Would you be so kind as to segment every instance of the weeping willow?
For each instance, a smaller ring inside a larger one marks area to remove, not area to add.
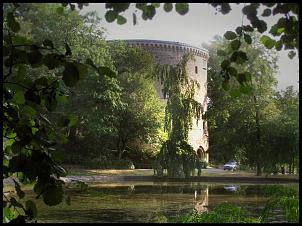
[[[193,123],[193,117],[197,118],[197,124],[203,113],[203,105],[194,99],[195,91],[200,88],[198,82],[189,78],[186,68],[188,61],[193,58],[193,54],[185,54],[177,65],[157,65],[156,73],[163,87],[163,94],[165,98],[168,97],[165,113],[165,121],[164,128],[168,133],[169,139],[163,144],[159,153],[156,158],[154,166],[154,173],[158,176],[163,176],[165,169],[169,177],[188,177],[194,175],[195,169],[197,167],[199,175],[201,171],[201,164],[192,146],[188,142],[188,137],[189,131],[192,127]]]

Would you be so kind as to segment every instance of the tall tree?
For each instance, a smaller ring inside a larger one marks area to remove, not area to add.
[[[218,38],[209,46],[210,51],[209,74],[209,94],[210,102],[208,111],[205,115],[209,121],[209,133],[211,134],[210,145],[210,149],[214,156],[218,157],[222,151],[222,156],[229,158],[237,157],[240,160],[244,160],[257,168],[257,175],[261,175],[261,169],[264,165],[264,156],[266,152],[263,141],[263,126],[268,120],[273,120],[278,116],[279,112],[273,100],[274,88],[276,81],[274,77],[276,70],[276,57],[273,51],[267,51],[259,46],[259,37],[254,36],[254,42],[252,46],[246,45],[244,50],[253,58],[240,67],[231,67],[228,73],[232,73],[237,79],[230,79],[230,83],[225,83],[221,75],[217,62],[221,61],[221,57],[216,54],[221,54],[221,48],[224,44],[223,40]],[[248,70],[249,73],[243,72]],[[223,77],[228,75],[222,74]],[[224,52],[228,52],[227,48]],[[227,90],[230,92],[223,92]]]
[[[162,133],[164,113],[164,106],[161,102],[155,88],[155,73],[154,68],[155,66],[153,57],[145,51],[136,47],[129,48],[123,43],[114,42],[111,46],[111,54],[118,72],[118,79],[122,88],[122,97],[121,97],[124,107],[118,112],[117,135],[116,148],[117,148],[119,159],[121,159],[125,150],[132,149],[131,144],[134,140],[139,140],[143,143],[147,143],[152,144],[155,153],[162,140],[159,138]]]

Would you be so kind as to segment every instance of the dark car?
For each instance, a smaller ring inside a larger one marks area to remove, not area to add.
[[[238,166],[236,161],[230,161],[226,163],[223,168],[224,168],[224,170],[228,169],[226,170],[232,170],[232,171],[236,170]]]

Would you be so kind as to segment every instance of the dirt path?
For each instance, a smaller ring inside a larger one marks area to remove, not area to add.
[[[299,183],[299,177],[296,175],[283,175],[271,176],[267,177],[263,176],[257,177],[254,173],[250,172],[240,171],[224,171],[223,169],[211,168],[206,168],[208,169],[203,169],[201,177],[179,178],[157,177],[153,177],[153,170],[151,169],[120,170],[107,170],[85,169],[69,169],[69,176],[62,179],[66,182],[73,182],[79,180],[85,182],[96,182],[103,183],[123,181],[149,181],[158,182],[162,181],[185,182],[226,182],[235,183],[233,182],[242,183]]]

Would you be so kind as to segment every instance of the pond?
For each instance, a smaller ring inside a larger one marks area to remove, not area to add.
[[[59,205],[50,207],[43,204],[41,199],[37,200],[38,216],[38,222],[50,223],[111,223],[115,222],[119,223],[132,222],[142,223],[153,222],[172,222],[180,215],[185,214],[195,209],[201,213],[221,202],[227,202],[236,204],[249,211],[250,216],[259,216],[260,211],[265,206],[266,199],[261,192],[265,186],[272,186],[270,185],[235,184],[205,183],[198,182],[186,183],[164,182],[122,182],[120,183],[113,183],[101,184],[103,183],[89,184],[88,190],[84,192],[79,190],[71,189],[71,205],[69,206],[64,202]],[[283,222],[283,215],[281,211],[277,211],[270,222]],[[34,197],[34,194],[27,194]],[[288,185],[279,185],[283,187]]]

